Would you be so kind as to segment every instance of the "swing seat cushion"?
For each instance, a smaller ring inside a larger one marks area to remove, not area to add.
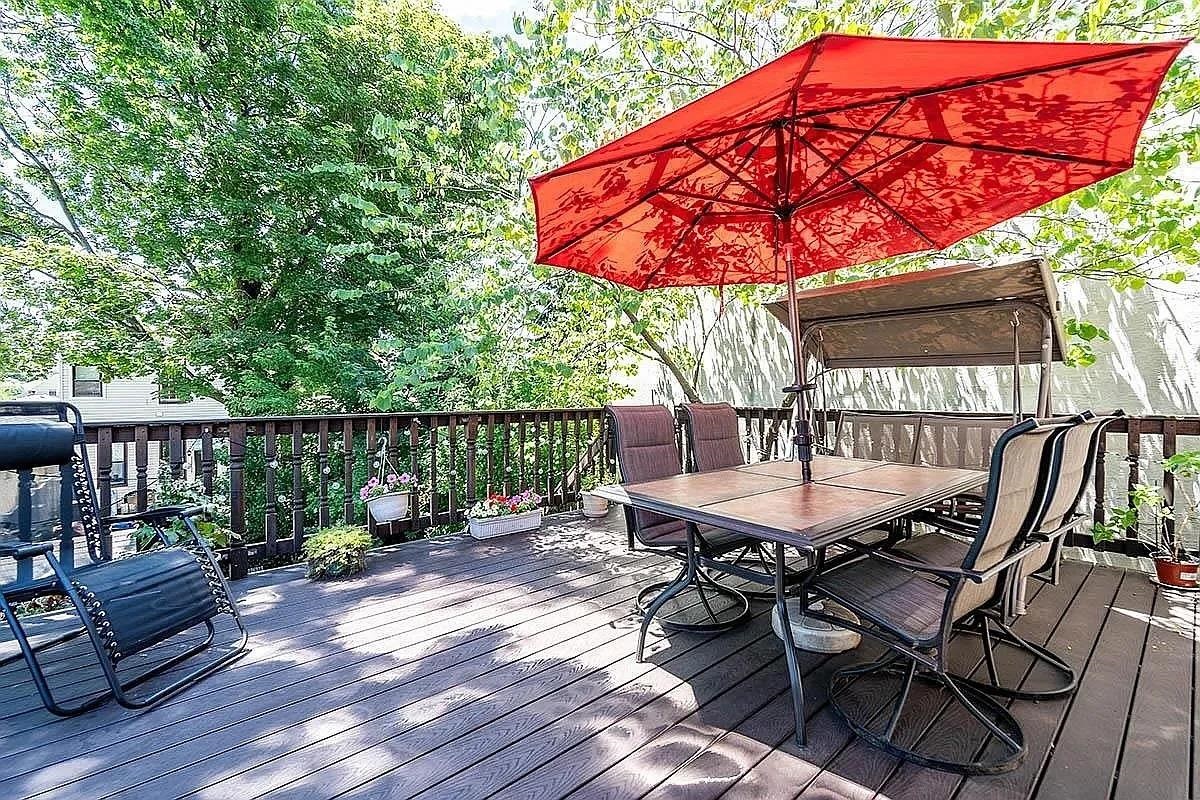
[[[193,626],[211,619],[220,613],[209,577],[194,554],[185,548],[173,547],[82,567],[72,574],[72,583],[81,595],[114,663],[135,654]]]

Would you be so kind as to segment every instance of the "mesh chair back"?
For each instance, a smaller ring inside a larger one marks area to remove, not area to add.
[[[664,405],[607,406],[606,410],[611,424],[620,477],[623,483],[635,483],[682,474],[682,468],[673,415]],[[684,521],[653,512],[626,507],[626,520],[638,540],[648,546],[686,546],[686,527]]]
[[[727,403],[689,403],[682,406],[689,445],[692,467],[699,472],[739,466],[746,464],[740,436],[740,423],[735,409]]]
[[[1071,519],[1088,488],[1093,474],[1100,444],[1108,428],[1115,420],[1124,415],[1123,411],[1117,410],[1108,415],[1098,416],[1086,411],[1077,418],[1077,423],[1063,435],[1061,464],[1057,483],[1047,503],[1046,511],[1038,529],[1045,534],[1055,534]],[[1043,572],[1056,563],[1060,553],[1061,539],[1046,542],[1021,563],[1021,577]]]
[[[1062,460],[1058,481],[1047,505],[1047,511],[1039,529],[1047,533],[1055,531],[1066,522],[1075,511],[1087,490],[1093,475],[1100,443],[1110,425],[1125,414],[1119,410],[1099,417],[1087,411],[1080,418],[1080,422],[1063,435]]]
[[[92,484],[82,420],[75,406],[57,401],[16,400],[0,402],[0,538],[28,542],[58,542],[57,558],[68,571],[83,563],[105,560],[108,556],[100,525],[100,517]],[[0,565],[0,585],[7,591],[34,584],[49,572],[43,560],[26,558],[13,561],[6,558]],[[87,548],[76,547],[82,542]]]
[[[1023,544],[1030,533],[1038,529],[1045,514],[1048,499],[1055,487],[1062,454],[1062,435],[1073,426],[1068,420],[1027,420],[1010,428],[999,437],[991,457],[989,481],[979,529],[962,565],[965,569],[985,571],[995,566]],[[998,588],[998,580],[994,578],[982,583],[961,581],[953,595],[952,617],[956,620],[993,598]]]

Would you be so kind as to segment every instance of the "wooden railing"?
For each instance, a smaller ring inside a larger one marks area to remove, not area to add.
[[[543,495],[549,511],[572,508],[587,485],[617,480],[602,408],[555,409],[244,418],[175,422],[151,421],[89,425],[100,506],[111,509],[124,492],[130,508],[144,509],[158,499],[157,462],[168,479],[194,478],[208,495],[225,499],[235,543],[224,555],[233,575],[244,574],[249,564],[294,558],[307,535],[330,524],[365,524],[383,541],[403,540],[439,526],[461,524],[470,504],[492,492],[510,493],[529,487]],[[1127,492],[1138,482],[1161,482],[1168,493],[1176,492],[1174,477],[1157,467],[1159,459],[1199,445],[1200,417],[1147,416],[1124,419],[1110,428],[1095,477],[1095,490],[1089,501],[1095,521],[1104,521],[1108,507],[1125,504]],[[370,520],[356,492],[381,462],[416,475],[422,489],[414,494],[410,518],[379,525]],[[785,457],[791,435],[791,409],[771,407],[738,408],[747,461]],[[122,443],[129,452],[126,487],[114,485],[113,447]],[[1125,539],[1106,547],[1141,554],[1132,530]],[[1089,536],[1075,535],[1071,544],[1091,545]],[[679,437],[686,464],[686,436]]]
[[[233,575],[244,574],[249,565],[294,558],[308,534],[333,524],[366,524],[377,538],[390,542],[418,535],[436,526],[460,524],[472,503],[493,492],[511,493],[530,487],[544,496],[548,510],[572,508],[586,485],[616,480],[602,408],[589,408],[243,418],[89,424],[99,504],[105,509],[142,510],[162,500],[160,480],[198,482],[204,494],[226,501],[234,544],[223,554]],[[380,525],[371,520],[356,491],[383,463],[417,476],[421,489],[413,494],[409,519]],[[739,408],[748,460],[781,455],[784,439],[773,435],[780,421],[788,417],[786,410],[763,408]],[[127,454],[124,483],[114,480],[114,446]]]
[[[307,534],[332,524],[368,524],[378,539],[394,541],[436,526],[460,523],[471,504],[490,493],[511,493],[530,487],[543,496],[548,510],[567,508],[576,503],[586,480],[606,481],[612,470],[606,458],[596,457],[604,441],[602,408],[238,418],[179,422],[138,422],[89,425],[88,440],[95,445],[94,464],[100,507],[112,509],[121,492],[128,494],[130,507],[142,510],[157,500],[160,476],[151,466],[157,461],[166,480],[195,479],[209,496],[219,496],[228,502],[228,524],[237,542],[227,553],[233,575],[244,574],[247,564],[296,555]],[[388,471],[414,473],[421,488],[413,493],[411,517],[395,523],[374,524],[358,496],[358,488],[382,466]],[[123,442],[132,445],[125,468],[127,486],[114,486],[113,447]]]

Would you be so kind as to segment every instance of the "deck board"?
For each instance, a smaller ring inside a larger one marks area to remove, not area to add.
[[[154,710],[135,714],[110,704],[81,718],[58,721],[40,709],[22,662],[0,668],[0,798],[79,798],[422,798],[667,799],[768,798],[954,799],[1143,797],[1191,798],[1195,762],[1196,604],[1192,598],[1158,591],[1143,575],[1077,564],[1065,564],[1062,585],[1037,587],[1018,631],[1062,654],[1083,674],[1078,694],[1069,700],[1011,702],[1031,749],[1017,772],[972,780],[907,765],[853,738],[827,703],[826,684],[834,668],[872,656],[874,645],[831,657],[803,654],[810,745],[796,748],[782,652],[770,629],[768,603],[756,603],[750,623],[718,637],[655,636],[647,663],[635,660],[637,589],[671,572],[673,563],[657,555],[626,551],[618,513],[598,524],[561,516],[534,535],[484,542],[450,540],[415,543],[372,556],[369,574],[359,580],[313,585],[296,567],[258,574],[236,584],[254,646],[243,660]],[[97,689],[97,674],[83,641],[60,647],[48,660],[54,683],[78,695]],[[954,710],[932,702],[906,735],[944,735],[938,725],[953,721]],[[1027,662],[1001,651],[1001,668],[1012,681],[1036,684]],[[978,667],[979,655],[966,646],[952,658],[965,671]]]

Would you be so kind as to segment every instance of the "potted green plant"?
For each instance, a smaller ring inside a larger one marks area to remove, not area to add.
[[[321,580],[348,577],[362,572],[366,569],[365,554],[374,542],[363,528],[355,526],[336,526],[321,530],[306,539],[303,548],[303,554],[308,566],[307,574],[310,579]]]
[[[583,516],[590,518],[602,518],[607,515],[610,505],[607,499],[591,493],[601,483],[596,473],[587,473],[582,480],[581,503]]]
[[[486,539],[512,533],[540,528],[543,514],[542,497],[529,488],[522,492],[508,496],[500,494],[494,494],[476,503],[468,510],[469,530],[471,536],[477,539]]]
[[[410,498],[417,484],[417,478],[409,473],[392,473],[370,478],[359,490],[359,497],[367,506],[368,511],[377,522],[389,522],[405,518],[409,515]]]
[[[1187,548],[1181,535],[1197,521],[1197,506],[1176,501],[1165,493],[1162,487],[1148,484],[1137,484],[1130,493],[1128,505],[1109,509],[1108,520],[1095,524],[1092,531],[1093,540],[1097,542],[1111,541],[1124,536],[1126,531],[1132,530],[1140,541],[1148,546],[1155,565],[1156,577],[1161,584],[1184,589],[1199,589],[1198,573],[1200,566],[1195,551]],[[1160,461],[1163,471],[1184,479],[1200,477],[1200,451],[1184,451]]]

